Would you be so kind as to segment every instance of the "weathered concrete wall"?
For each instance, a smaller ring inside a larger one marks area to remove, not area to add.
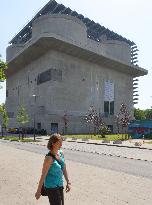
[[[126,43],[121,41],[115,40],[107,40],[102,42],[101,41],[102,48],[104,51],[106,56],[111,56],[111,58],[117,59],[119,61],[123,62],[127,64],[130,64],[131,60],[131,47]]]
[[[85,25],[82,21],[75,17],[70,16],[70,15],[53,14],[51,15],[45,15],[38,18],[34,21],[32,28],[32,38],[36,38],[36,37],[41,35],[45,33],[49,34],[53,33],[53,34],[61,36],[65,38],[65,39],[69,39],[73,41],[79,42],[80,41],[84,43],[85,43],[87,39],[87,35],[86,30],[87,29]]]
[[[17,55],[18,55],[19,52],[22,51],[23,47],[24,49],[24,45],[22,44],[15,44],[8,46],[6,52],[7,53],[6,57],[6,61],[8,61],[13,58]]]
[[[115,114],[118,113],[120,105],[123,102],[127,104],[130,109],[132,109],[132,76],[122,73],[112,69],[85,61],[56,51],[50,50],[50,51],[16,73],[7,79],[7,85],[8,95],[6,103],[9,112],[16,112],[19,104],[23,104],[26,108],[31,118],[33,118],[34,113],[36,113],[36,123],[41,122],[43,128],[49,132],[51,128],[51,123],[59,123],[59,132],[62,132],[64,127],[64,122],[63,117],[66,112],[68,121],[68,131],[76,133],[89,132],[89,127],[83,123],[83,117],[91,105],[95,106],[97,112],[103,113],[104,101],[104,84],[105,80],[109,80],[113,82],[115,86]],[[56,69],[62,71],[62,80],[59,81],[51,80],[37,86],[37,78],[39,74],[49,69]],[[10,122],[10,127],[17,127],[14,115]],[[113,117],[106,119],[106,120],[109,125],[113,123]],[[33,126],[33,120],[28,125],[29,127]],[[31,96],[36,94],[36,100]]]

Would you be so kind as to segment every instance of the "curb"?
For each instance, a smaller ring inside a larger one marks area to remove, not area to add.
[[[147,162],[151,162],[152,164],[152,161],[150,160],[143,159],[137,158],[128,157],[119,155],[114,155],[110,153],[108,154],[104,153],[100,153],[96,151],[91,151],[93,152],[88,152],[86,153],[91,153],[101,155],[116,157],[120,158],[131,159],[141,161]],[[72,141],[67,141],[65,142],[70,142],[83,143],[87,144],[100,145],[112,146],[121,147],[132,148],[143,149],[152,150],[152,149],[137,147],[123,146],[117,145],[113,144],[115,145],[109,144],[111,145],[107,144],[103,144],[95,143],[79,141],[74,141],[70,140]],[[46,146],[46,144],[41,144],[30,142],[20,142],[22,143],[26,143],[34,145],[42,146]],[[81,149],[66,148],[67,150],[78,151],[85,152],[87,151],[79,150]]]
[[[93,152],[88,152],[86,153],[91,153],[100,155],[109,156],[121,158],[134,160],[147,162],[151,162],[152,164],[152,161],[150,160],[143,159],[137,158],[128,157],[119,155],[114,155],[110,153],[109,154],[96,152],[97,151],[91,151]],[[87,151],[80,150],[80,149],[66,148],[67,150],[78,151],[85,152]]]
[[[96,152],[97,151],[91,151],[93,152],[88,152],[86,153],[91,153],[100,155],[109,156],[121,158],[135,160],[139,161],[148,162],[152,163],[152,161],[150,160],[143,159],[137,158],[128,157],[119,155],[114,155],[110,153],[109,154]],[[111,146],[122,147],[133,148],[144,149],[148,149],[146,148],[135,147],[125,146],[113,145],[105,144],[93,143],[89,142],[73,141],[66,141],[69,142],[83,143],[87,144],[102,145]],[[87,152],[79,149],[69,148],[65,148],[68,150],[76,151]],[[32,144],[42,146],[46,146],[45,144],[41,144],[29,143]],[[150,150],[152,150],[151,148]]]
[[[83,143],[87,144],[102,145],[108,146],[123,147],[128,148],[143,149],[152,151],[152,148],[140,147],[134,146],[120,145],[113,144],[101,143],[91,142],[87,142],[83,141],[85,142],[81,141],[76,141],[72,140],[74,141],[70,140],[65,142],[70,142]]]

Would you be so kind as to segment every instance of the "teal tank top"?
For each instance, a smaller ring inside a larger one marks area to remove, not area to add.
[[[63,187],[63,171],[62,171],[64,167],[65,162],[62,150],[60,149],[58,152],[58,153],[60,157],[61,161],[60,164],[57,160],[53,159],[53,162],[49,169],[46,177],[44,181],[44,185],[46,188],[50,188]]]

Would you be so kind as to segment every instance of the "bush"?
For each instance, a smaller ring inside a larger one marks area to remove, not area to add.
[[[106,126],[102,126],[99,130],[99,134],[100,133],[102,138],[104,138],[106,134],[110,134],[111,130]]]
[[[151,133],[144,135],[144,138],[147,139],[152,139],[152,133]]]
[[[47,135],[47,134],[46,130],[42,129],[39,131],[38,130],[38,134],[43,135]]]
[[[39,140],[35,140],[35,141],[32,139],[25,139],[25,138],[20,141],[22,142],[41,142]]]

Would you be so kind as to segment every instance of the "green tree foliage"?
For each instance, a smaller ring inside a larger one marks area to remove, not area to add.
[[[17,117],[17,121],[20,125],[24,125],[29,122],[29,118],[27,112],[26,114],[26,109],[21,105],[18,110]]]
[[[26,110],[22,104],[21,107],[20,105],[18,111],[17,115],[17,119],[16,117],[18,124],[19,122],[19,125],[22,129],[22,140],[24,136],[25,131],[24,133],[24,128],[25,124],[29,122],[29,118],[27,113]]]
[[[7,69],[7,64],[3,61],[0,59],[0,82],[4,81],[6,78],[4,71]]]
[[[5,69],[7,69],[7,64],[3,61],[0,59],[0,83],[4,81],[6,78],[5,73]],[[0,90],[2,88],[1,84],[0,86]],[[1,56],[0,55],[0,57],[1,57]]]
[[[138,108],[139,109],[134,108],[134,116],[136,120],[142,120],[146,119],[146,116],[145,113],[146,115],[145,110],[141,110]]]
[[[152,109],[149,109],[141,110],[138,108],[139,109],[134,109],[134,116],[136,120],[142,120],[147,119],[148,120],[152,119]]]
[[[152,119],[152,109],[146,109],[145,111],[144,109],[145,117],[148,121],[149,120]]]
[[[2,120],[2,137],[3,135],[3,128],[6,130],[7,127],[9,122],[9,118],[6,110],[5,104],[1,104],[3,105],[0,105],[0,113]]]

